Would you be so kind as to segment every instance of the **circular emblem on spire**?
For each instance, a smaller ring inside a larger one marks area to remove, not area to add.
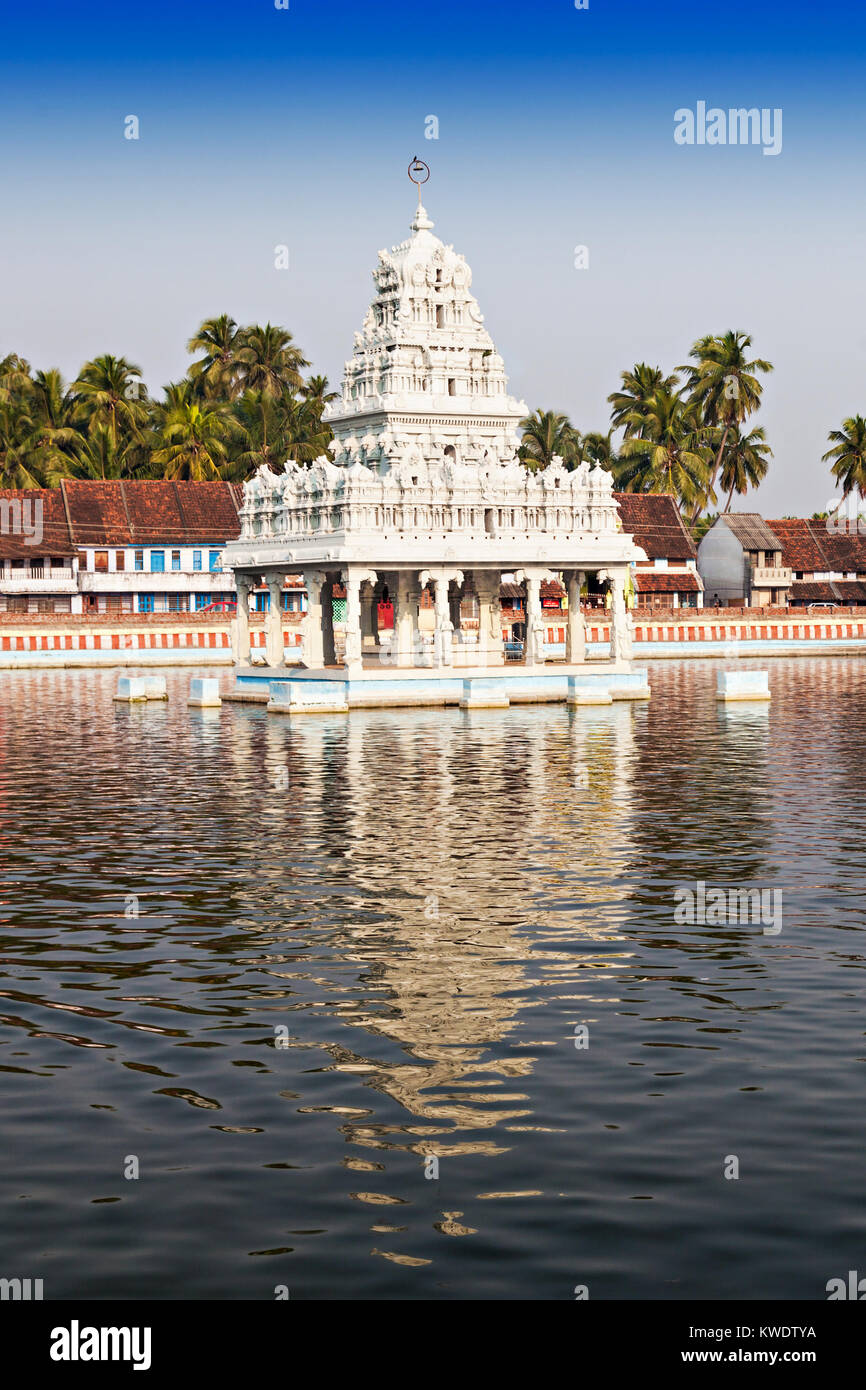
[[[430,176],[430,170],[428,165],[415,156],[408,167],[408,175],[411,181],[418,186],[427,182]]]

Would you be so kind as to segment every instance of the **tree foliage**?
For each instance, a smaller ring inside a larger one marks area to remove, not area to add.
[[[33,372],[29,363],[13,352],[0,360],[0,487],[52,487],[65,477],[94,479],[155,478],[244,481],[263,463],[278,472],[290,461],[308,463],[327,452],[333,435],[322,414],[334,397],[324,376],[302,376],[308,362],[286,328],[270,324],[241,327],[225,313],[204,321],[186,345],[194,359],[186,377],[165,387],[160,400],[149,395],[140,368],[126,358],[105,354],[83,364],[74,382],[67,384],[57,368]]]

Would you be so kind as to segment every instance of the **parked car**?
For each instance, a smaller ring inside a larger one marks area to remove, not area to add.
[[[197,611],[201,614],[226,613],[235,613],[237,608],[237,603],[229,600],[220,600],[207,605]]]

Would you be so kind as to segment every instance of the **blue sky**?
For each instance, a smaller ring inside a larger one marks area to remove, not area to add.
[[[845,3],[727,3],[721,7],[594,0],[581,12],[568,0],[533,3],[292,0],[285,12],[264,1],[67,5],[51,1],[6,17],[0,72],[0,175],[5,215],[0,222],[0,352],[19,350],[37,366],[59,365],[70,377],[88,356],[121,351],[140,364],[153,391],[186,370],[185,342],[202,318],[226,310],[242,322],[271,319],[289,327],[317,369],[337,380],[368,301],[377,249],[404,238],[414,205],[405,165],[418,152],[434,169],[424,197],[439,234],[464,252],[474,271],[474,287],[517,394],[531,406],[562,409],[583,429],[607,427],[607,398],[623,369],[642,359],[674,367],[700,334],[738,327],[754,334],[756,352],[775,363],[761,415],[776,457],[754,505],[769,515],[821,509],[832,492],[821,458],[829,429],[866,405],[866,328],[864,324],[864,184],[866,15]],[[702,100],[710,106],[782,108],[784,147],[776,159],[751,146],[676,146],[673,111]],[[139,116],[140,140],[123,139],[124,116]],[[290,270],[273,268],[277,244],[289,245]],[[576,245],[589,247],[589,269],[574,269]],[[439,140],[425,140],[426,116],[439,119]]]

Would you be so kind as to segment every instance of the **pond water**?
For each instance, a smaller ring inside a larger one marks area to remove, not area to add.
[[[866,666],[856,658],[770,661],[771,707],[717,707],[715,661],[651,662],[652,702],[595,709],[538,706],[499,711],[371,711],[283,720],[253,706],[187,709],[189,670],[170,672],[168,704],[114,705],[115,672],[24,672],[0,674],[0,1276],[43,1278],[46,1298],[296,1299],[572,1299],[584,1287],[592,1298],[825,1298],[826,1281],[864,1266],[866,1021],[862,785]],[[771,921],[681,921],[679,889],[775,890],[778,913]]]

